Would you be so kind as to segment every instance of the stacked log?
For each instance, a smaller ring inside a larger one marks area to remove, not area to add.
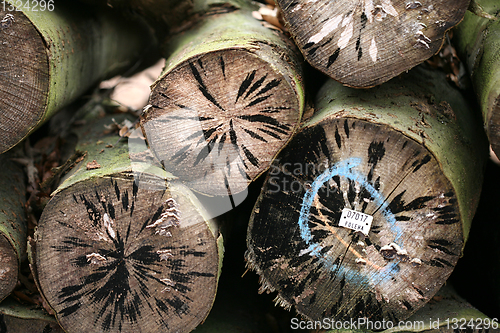
[[[163,52],[169,56],[162,74],[153,85],[149,104],[141,118],[141,126],[152,151],[165,168],[196,191],[210,195],[231,196],[245,190],[250,183],[268,168],[275,155],[287,142],[299,124],[304,106],[304,92],[300,62],[292,44],[280,31],[270,29],[252,16],[252,11],[257,10],[257,6],[231,4],[216,6],[196,20],[191,28],[178,35],[167,44]]]
[[[115,133],[106,133],[105,125],[114,124],[109,117],[87,125],[78,131],[79,143],[75,149],[86,152],[85,158],[77,163],[63,179],[42,213],[35,236],[36,244],[32,257],[41,294],[54,312],[62,328],[68,332],[189,332],[207,317],[215,297],[222,259],[222,240],[217,222],[206,218],[205,209],[188,188],[171,181],[172,177],[145,158],[141,174],[134,176],[128,144]],[[115,116],[115,122],[120,123],[124,117]],[[139,163],[136,157],[134,163]]]
[[[377,1],[353,1],[349,0],[341,1],[320,2],[304,0],[277,0],[288,30],[308,62],[317,69],[347,86],[367,88],[383,83],[423,62],[439,51],[443,44],[445,33],[461,21],[471,0],[407,1],[393,1],[389,0]]]
[[[0,155],[0,164],[2,167],[2,177],[0,177],[0,301],[9,295],[17,284],[21,262],[26,258],[27,226],[25,208],[25,198],[26,190],[24,173],[22,169],[13,162],[9,160],[10,155]]]
[[[149,29],[139,21],[125,21],[122,17],[108,11],[99,10],[67,1],[55,4],[49,0],[50,6],[35,8],[17,8],[13,2],[5,1],[0,8],[1,27],[0,32],[0,60],[2,71],[0,84],[0,153],[7,151],[30,134],[56,112],[66,106],[102,80],[134,66],[154,42]]]
[[[328,317],[340,320],[364,317],[374,321],[403,321],[430,300],[448,278],[461,255],[478,201],[487,149],[484,135],[459,92],[450,87],[443,76],[424,68],[419,68],[406,76],[371,90],[353,90],[331,80],[319,91],[316,101],[316,113],[306,121],[272,166],[254,210],[248,229],[248,263],[262,278],[262,290],[277,291],[277,302],[287,308],[293,307],[302,315],[315,321]]]
[[[393,78],[438,52],[446,32],[462,18],[469,1],[367,1],[355,3],[277,0],[287,29],[297,44],[298,50],[283,31],[260,20],[264,6],[243,0],[149,1],[81,0],[86,6],[61,3],[42,13],[0,9],[0,50],[1,68],[21,70],[0,80],[0,118],[0,152],[10,149],[55,113],[104,77],[130,67],[152,42],[151,29],[161,41],[167,65],[151,88],[150,100],[139,120],[124,114],[98,119],[88,118],[86,125],[73,131],[79,141],[61,179],[39,219],[29,260],[42,297],[65,332],[189,332],[207,319],[199,331],[259,331],[269,323],[269,313],[263,314],[262,303],[246,292],[258,292],[236,281],[244,269],[232,264],[225,291],[208,319],[217,291],[223,251],[220,221],[211,218],[239,205],[236,195],[243,194],[258,177],[270,169],[255,205],[248,227],[246,261],[260,275],[261,291],[276,292],[276,303],[312,321],[362,319],[371,322],[395,322],[430,317],[429,302],[449,277],[464,249],[479,198],[488,141],[464,98],[447,84],[443,76],[422,66],[398,78]],[[6,175],[0,185],[14,204],[0,210],[0,301],[14,289],[26,242],[26,226],[21,223],[23,200],[22,175]],[[484,21],[473,31],[467,17],[459,31],[480,100],[496,101],[494,71],[482,63],[495,65],[496,57],[490,42],[496,22]],[[59,329],[53,319],[42,316],[34,321],[8,311],[14,306],[8,298],[0,306],[0,332],[31,330],[35,332]],[[314,113],[304,115],[305,90],[300,51],[313,66],[331,77],[316,96]],[[434,313],[444,320],[450,310],[467,317],[461,306]],[[493,101],[485,114],[489,124],[494,122]],[[131,20],[139,14],[153,29]],[[483,7],[492,13],[500,8],[485,1]],[[487,130],[495,150],[495,126]],[[478,42],[468,35],[482,32],[485,37]],[[221,198],[230,200],[229,208],[221,208]],[[137,120],[141,129],[132,130],[131,123]],[[29,125],[16,124],[29,117]],[[129,123],[117,134],[123,120]],[[9,162],[0,155],[0,166]],[[248,320],[251,312],[259,322]],[[11,94],[22,101],[14,104]],[[240,298],[249,301],[240,307]]]
[[[479,0],[475,2],[480,5],[483,11],[490,14],[490,17],[483,17],[471,12],[467,12],[462,23],[455,30],[454,42],[461,57],[468,69],[468,73],[471,75],[473,86],[477,96],[483,117],[484,126],[491,144],[492,149],[497,156],[500,156],[500,61],[499,57],[500,47],[500,23],[498,19],[498,13],[500,10],[500,4],[496,1]]]

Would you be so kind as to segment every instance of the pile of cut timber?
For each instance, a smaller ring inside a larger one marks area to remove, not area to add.
[[[63,0],[36,9],[10,0],[0,6],[0,163],[5,173],[0,181],[0,332],[214,332],[286,332],[294,328],[348,331],[352,329],[393,331],[397,323],[426,321],[416,332],[444,329],[465,318],[497,330],[498,322],[477,311],[464,311],[471,305],[442,288],[463,256],[480,198],[489,142],[498,155],[498,44],[499,4],[488,0],[387,0],[341,1],[282,0],[256,2],[249,0]],[[117,74],[128,75],[157,59],[160,54],[166,65],[151,87],[148,104],[140,111],[113,104],[107,91],[96,90],[98,82]],[[458,24],[454,40],[468,70],[483,113],[486,136],[469,91],[459,91],[446,80],[446,74],[423,63],[449,42],[447,32]],[[328,327],[327,323],[343,323],[354,320],[365,327]],[[272,293],[276,304],[293,311],[296,317],[271,303],[262,292]],[[240,308],[236,296],[247,301]],[[246,265],[250,272],[240,281]]]

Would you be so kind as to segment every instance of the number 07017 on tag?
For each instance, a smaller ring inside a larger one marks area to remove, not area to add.
[[[339,222],[339,226],[354,230],[359,231],[366,235],[369,233],[373,219],[373,216],[359,212],[346,208],[345,207],[342,211],[341,217]]]

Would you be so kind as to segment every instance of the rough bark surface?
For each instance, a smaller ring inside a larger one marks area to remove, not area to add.
[[[300,122],[304,101],[300,66],[291,44],[280,32],[270,30],[252,17],[250,9],[223,8],[224,13],[205,16],[189,31],[181,35],[170,44],[171,56],[162,75],[152,87],[150,106],[144,113],[141,123],[151,149],[166,168],[195,190],[212,195],[231,195],[245,190],[250,182],[268,168],[273,158],[289,139]]]
[[[314,320],[330,317],[341,319],[368,317],[372,320],[404,320],[430,300],[451,273],[461,254],[477,204],[486,154],[486,143],[478,125],[464,107],[466,103],[446,82],[443,77],[419,68],[401,80],[370,91],[351,90],[331,80],[320,91],[317,98],[317,112],[306,122],[273,164],[249,224],[247,260],[262,277],[262,289],[278,292],[277,300],[285,307],[294,306],[299,313]],[[368,232],[360,232],[360,227],[342,227],[342,212],[345,208],[374,217]],[[453,110],[444,98],[443,91],[448,91]]]
[[[319,70],[345,85],[355,87],[369,87],[380,84],[419,64],[437,52],[443,43],[445,32],[460,22],[471,0],[429,0],[411,1],[395,0],[337,1],[277,0],[287,27],[307,61]]]

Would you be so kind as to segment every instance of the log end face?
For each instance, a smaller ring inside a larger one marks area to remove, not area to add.
[[[5,11],[0,6],[0,115],[0,153],[8,150],[24,138],[36,126],[43,116],[46,104],[48,85],[48,60],[47,53],[43,39],[37,30],[25,15],[20,11],[9,11],[10,4],[5,3]]]
[[[168,171],[173,173],[195,190],[212,195],[231,195],[245,190],[249,183],[267,169],[275,155],[283,147],[297,127],[301,114],[297,93],[285,77],[273,69],[271,65],[260,59],[250,52],[236,49],[213,52],[189,60],[167,74],[154,88],[150,102],[151,106],[143,118],[141,124],[152,150]]]
[[[249,227],[248,260],[261,276],[264,289],[275,290],[282,305],[295,307],[298,312],[311,319],[335,318],[339,320],[365,317],[374,320],[404,320],[421,307],[435,294],[451,273],[460,255],[463,244],[463,233],[456,195],[432,154],[416,142],[389,127],[353,119],[331,119],[311,128],[306,128],[297,134],[279,156],[279,163],[274,163],[255,209]],[[363,228],[367,217],[373,217],[368,233]]]
[[[462,19],[468,6],[468,0],[454,1],[381,1],[337,1],[319,6],[315,2],[282,0],[277,2],[282,9],[284,18],[291,33],[307,61],[316,68],[336,80],[348,86],[366,88],[381,84],[426,60],[438,51],[442,45],[444,34]],[[303,24],[306,20],[311,24]],[[455,10],[449,10],[452,5]]]
[[[217,243],[213,233],[190,200],[180,192],[167,190],[160,191],[143,189],[131,180],[103,178],[86,185],[79,183],[64,190],[50,201],[40,220],[36,250],[36,263],[40,286],[49,304],[55,311],[61,326],[67,331],[92,332],[97,326],[102,332],[131,331],[146,331],[150,332],[192,330],[206,317],[213,303],[217,286],[219,258]]]

